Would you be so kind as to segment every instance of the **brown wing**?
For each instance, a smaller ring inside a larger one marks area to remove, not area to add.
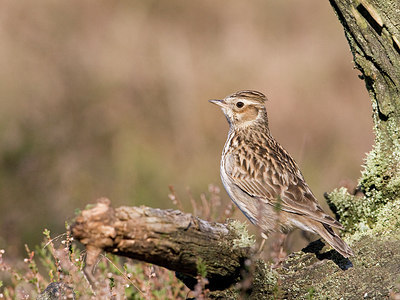
[[[272,139],[267,147],[253,144],[252,145],[244,144],[240,147],[234,147],[229,154],[230,163],[226,165],[226,171],[232,182],[249,195],[261,199],[267,203],[273,205],[279,200],[283,211],[303,215],[315,220],[334,227],[342,228],[341,224],[325,213],[319,205],[315,197],[306,183],[299,169],[294,161],[284,149]],[[252,151],[247,150],[251,147]]]

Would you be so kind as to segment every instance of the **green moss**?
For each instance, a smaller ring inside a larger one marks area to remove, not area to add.
[[[368,232],[373,233],[379,232],[382,233],[386,233],[399,228],[400,202],[400,197],[392,199],[386,203],[375,201],[375,197],[358,197],[349,194],[346,188],[342,188],[333,190],[328,196],[330,204],[334,209],[344,227],[346,232],[357,236]]]
[[[339,218],[339,220],[345,228],[345,232],[354,233],[358,231],[362,232],[372,227],[376,221],[376,214],[375,210],[376,208],[374,204],[370,199],[363,197],[357,197],[349,194],[346,188],[343,187],[335,190],[328,194],[327,199],[328,203],[332,209]]]
[[[359,183],[366,197],[374,199],[374,203],[378,206],[394,199],[400,197],[400,147],[397,142],[391,146],[384,143],[378,142],[372,151],[368,154],[362,175]]]
[[[279,278],[278,273],[273,270],[270,265],[261,260],[257,260],[256,262],[252,288],[253,290],[251,299],[261,299],[260,296],[262,296],[262,299],[280,299],[281,291],[278,278]]]
[[[196,266],[198,275],[199,275],[204,278],[208,277],[207,276],[207,266],[203,259],[199,257],[196,262]]]
[[[253,247],[255,243],[255,239],[254,236],[249,234],[247,229],[247,225],[237,220],[231,220],[228,225],[229,230],[230,230],[236,234],[237,234],[237,238],[233,240],[233,248],[235,249],[240,248]]]
[[[280,277],[280,295],[284,295],[284,299],[362,299],[368,293],[368,299],[386,299],[389,290],[395,286],[398,279],[398,261],[400,257],[400,230],[390,232],[390,236],[370,232],[364,234],[362,238],[352,242],[353,250],[355,250],[355,256],[350,259],[354,266],[345,271],[341,270],[333,260],[327,259],[321,261],[314,254],[299,252],[291,254],[285,262],[282,268],[278,269]]]
[[[390,209],[394,203],[400,199],[400,129],[395,117],[388,118],[388,120],[384,122],[379,119],[374,113],[376,141],[373,150],[368,153],[359,183],[359,187],[363,193],[363,197],[357,197],[349,194],[345,188],[336,189],[328,195],[328,202],[339,217],[347,232],[354,233],[356,232],[361,233],[374,228],[382,218],[382,211],[387,211],[386,205]],[[378,109],[375,106],[374,110]]]
[[[231,288],[220,291],[214,291],[209,293],[208,296],[209,299],[239,299],[239,294],[237,290],[233,287],[231,287]]]
[[[365,211],[369,209],[363,200],[364,198],[354,196],[349,194],[346,188],[342,187],[334,190],[327,195],[327,201],[329,205],[338,217],[339,215],[339,220],[344,227],[346,232],[350,232],[352,233],[359,229],[357,225],[365,220],[361,220],[366,216]]]
[[[282,291],[278,280],[279,274],[272,269],[270,264],[266,263],[262,260],[256,260],[251,268],[253,271],[244,276],[241,283],[240,281],[237,285],[233,285],[228,289],[221,291],[213,291],[208,295],[210,299],[282,299]],[[251,290],[243,290],[243,284],[247,286],[246,282],[250,277],[252,281]]]
[[[398,232],[400,228],[399,216],[400,214],[400,199],[396,199],[395,201],[387,203],[387,204],[377,211],[377,221],[372,228],[365,229],[364,231],[359,231],[354,233],[349,239],[356,241],[361,239],[366,237],[364,236],[390,236],[394,233]]]
[[[311,300],[316,298],[314,298],[315,293],[315,289],[312,287],[310,287],[308,291],[307,298],[306,296],[307,300]]]

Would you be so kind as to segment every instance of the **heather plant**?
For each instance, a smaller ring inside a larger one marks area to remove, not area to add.
[[[89,282],[84,272],[85,251],[80,249],[71,236],[68,229],[64,234],[52,238],[47,228],[44,232],[44,242],[33,250],[26,246],[26,256],[22,264],[7,262],[5,250],[0,250],[0,299],[43,299],[51,293],[65,299],[185,299],[188,291],[172,272],[160,267],[139,262],[109,254],[101,255],[94,270],[95,282]]]

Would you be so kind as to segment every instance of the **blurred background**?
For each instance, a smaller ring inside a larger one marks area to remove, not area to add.
[[[267,106],[272,134],[296,159],[316,196],[323,202],[323,193],[341,185],[356,186],[365,153],[370,150],[373,140],[370,102],[363,83],[353,68],[352,57],[342,29],[328,1],[308,0],[264,1],[186,1],[180,0],[158,1],[63,1],[47,0],[39,2],[5,0],[0,5],[0,247],[14,255],[22,255],[24,243],[34,246],[41,241],[43,228],[48,228],[55,234],[64,232],[64,221],[73,219],[75,209],[81,209],[101,196],[109,197],[114,205],[145,205],[164,208],[174,208],[168,196],[168,186],[173,185],[185,209],[192,211],[187,189],[196,200],[213,183],[221,188],[222,203],[230,203],[219,179],[220,154],[227,135],[228,125],[221,111],[206,100],[221,97],[242,89],[254,89],[265,93],[269,99]],[[234,217],[244,219],[237,210]]]

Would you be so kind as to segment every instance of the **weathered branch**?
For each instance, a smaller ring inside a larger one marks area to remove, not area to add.
[[[164,210],[145,207],[122,207],[114,209],[109,205],[110,201],[102,198],[94,207],[83,211],[77,218],[72,228],[73,237],[85,245],[88,252],[86,263],[89,268],[94,265],[100,252],[105,251],[159,265],[193,278],[198,275],[198,267],[202,264],[206,267],[207,277],[210,289],[223,289],[239,279],[241,270],[246,259],[251,253],[250,244],[242,239],[230,225],[208,222],[197,218],[192,215],[175,210]],[[190,280],[184,283],[190,284]]]

